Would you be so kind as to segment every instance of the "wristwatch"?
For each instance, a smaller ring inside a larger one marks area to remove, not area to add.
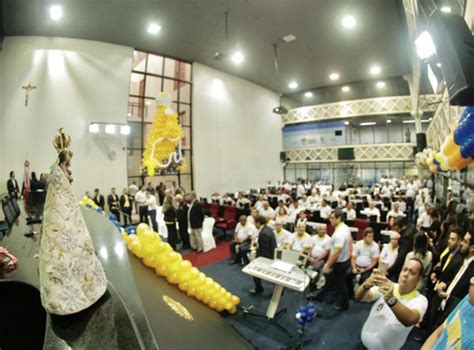
[[[393,296],[387,301],[385,302],[387,303],[389,307],[393,307],[398,301],[398,299],[394,296]]]

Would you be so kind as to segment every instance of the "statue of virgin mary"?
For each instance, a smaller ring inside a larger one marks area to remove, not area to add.
[[[72,178],[69,170],[72,153],[69,149],[70,138],[61,128],[54,140],[54,145],[58,153],[58,161],[52,166],[50,176],[43,217],[43,227],[40,244],[39,265],[40,288],[42,305],[49,313],[59,315],[66,315],[79,312],[94,304],[105,293],[107,286],[107,279],[103,268],[95,253],[93,243],[80,210],[79,204],[74,195],[71,186]]]

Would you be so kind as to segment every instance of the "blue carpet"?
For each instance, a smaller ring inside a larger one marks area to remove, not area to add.
[[[297,308],[304,305],[303,294],[286,289],[279,305],[279,310],[286,308],[288,312],[279,318],[280,323],[295,336],[293,340],[273,325],[265,321],[249,316],[245,317],[240,310],[236,316],[227,317],[227,321],[234,325],[234,327],[258,349],[278,349],[293,343],[296,340],[310,337],[313,339],[304,347],[308,349],[335,349],[340,350],[363,349],[360,339],[360,333],[363,325],[370,311],[371,305],[351,301],[349,310],[341,313],[330,319],[316,318],[311,324],[307,325],[306,330],[303,336],[297,336],[298,325],[295,316]],[[260,312],[265,312],[268,305],[273,288],[272,284],[263,282],[265,291],[263,295],[255,296],[249,294],[248,290],[254,288],[253,279],[249,276],[241,272],[242,267],[237,265],[229,266],[229,261],[221,261],[217,263],[201,268],[203,272],[217,281],[224,287],[241,298],[241,306],[247,306],[254,305]],[[420,349],[420,344],[411,339],[413,331],[402,349]],[[313,301],[320,313],[330,309],[327,305]]]

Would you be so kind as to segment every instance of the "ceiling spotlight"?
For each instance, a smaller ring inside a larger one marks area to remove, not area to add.
[[[376,86],[379,88],[384,88],[386,85],[386,83],[382,81],[380,81],[376,83]]]
[[[371,126],[376,125],[376,122],[364,122],[359,124],[361,126]]]
[[[442,12],[447,13],[451,13],[451,7],[447,6],[442,6],[441,9]]]
[[[308,98],[313,96],[313,93],[309,91],[307,92],[305,92],[304,96]]]
[[[244,57],[242,53],[238,51],[232,55],[231,59],[235,64],[239,64],[243,62],[244,61]]]
[[[347,29],[352,29],[356,24],[356,20],[354,16],[350,15],[347,15],[343,17],[342,22],[343,27]]]
[[[132,115],[132,113],[128,113],[128,117],[131,117]]]
[[[50,16],[50,18],[55,21],[61,19],[63,14],[62,7],[58,5],[54,5],[50,7],[50,12],[49,10]]]
[[[388,123],[386,124],[390,124],[392,122],[389,118],[386,122]]]
[[[350,87],[348,86],[343,86],[341,89],[342,92],[349,92],[350,91]]]
[[[151,101],[148,100],[144,103],[148,106],[152,105],[151,104]]]
[[[126,125],[122,125],[121,127],[120,125],[120,133],[123,135],[129,135],[130,133],[130,126]]]
[[[105,126],[105,133],[110,134],[114,134],[116,130],[116,129],[115,125],[111,124]]]
[[[151,23],[148,28],[147,31],[149,33],[155,35],[161,30],[161,26],[155,23]]]
[[[295,81],[293,81],[289,83],[288,87],[291,89],[296,89],[298,87],[298,83]]]
[[[287,35],[283,37],[282,38],[283,41],[287,43],[291,42],[297,39],[296,38],[293,34],[288,34],[290,35]]]
[[[330,80],[334,80],[332,81],[338,80],[340,76],[339,75],[338,73],[331,73],[329,76]]]
[[[381,73],[381,67],[377,65],[374,65],[370,67],[369,71],[371,75],[377,75]]]
[[[95,123],[89,125],[89,132],[92,133],[98,133],[99,131],[99,125]]]
[[[442,64],[438,62],[437,64],[436,64],[438,68],[441,68],[442,66]]]
[[[345,121],[344,123],[346,126],[351,124],[350,123],[349,121]]]
[[[436,51],[434,44],[430,35],[427,31],[423,31],[420,35],[415,41],[415,45],[417,50],[417,53],[420,59],[426,59],[433,55]]]

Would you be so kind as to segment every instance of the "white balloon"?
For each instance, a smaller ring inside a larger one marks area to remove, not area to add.
[[[173,110],[171,108],[167,108],[166,110],[165,108],[164,114],[167,116],[171,116],[173,114]]]

